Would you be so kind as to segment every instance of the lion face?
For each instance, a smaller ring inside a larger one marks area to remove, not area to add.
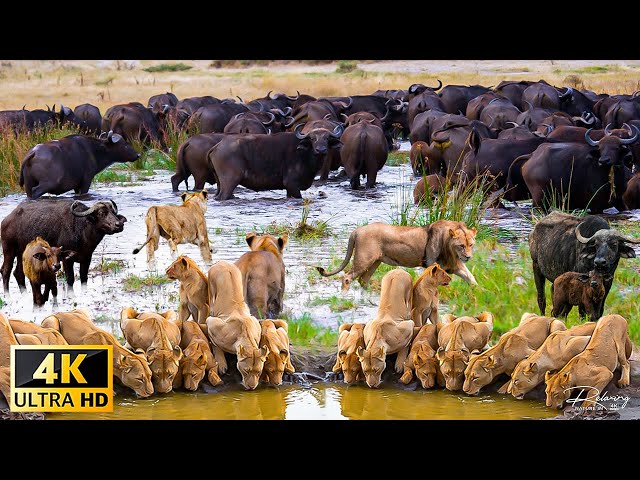
[[[381,376],[386,367],[386,352],[383,346],[373,352],[371,349],[363,349],[362,347],[358,347],[356,353],[362,366],[362,369],[367,385],[372,388],[377,388],[382,382]]]
[[[155,391],[162,393],[169,393],[172,389],[173,381],[179,369],[179,362],[183,355],[180,347],[176,345],[172,350],[159,350],[151,347],[146,353],[148,361],[152,374],[152,379]]]
[[[538,384],[538,367],[535,361],[525,359],[518,363],[511,376],[512,378],[509,385],[508,390],[516,399],[521,399]]]
[[[464,372],[465,380],[464,379],[463,391],[470,395],[476,395],[482,387],[489,384],[493,379],[492,369],[495,363],[493,355],[479,355],[470,361]]]
[[[561,371],[556,374],[552,374],[546,372],[545,377],[546,389],[545,387],[546,399],[546,406],[558,409],[561,409],[565,401],[570,397],[571,377],[571,373],[567,371],[563,372]]]
[[[242,376],[242,383],[246,390],[253,390],[258,386],[260,377],[262,373],[265,362],[269,353],[268,347],[264,346],[260,348],[248,350],[241,345],[239,348],[237,367]]]
[[[166,270],[166,274],[168,278],[174,280],[178,280],[184,278],[185,274],[189,267],[189,263],[185,256],[181,256],[173,262]]]
[[[278,352],[270,351],[264,364],[263,370],[266,374],[269,382],[273,385],[281,385],[285,368],[289,359],[289,353],[286,349],[282,349]]]
[[[196,346],[189,345],[184,352],[184,356],[180,364],[180,368],[182,376],[183,387],[188,390],[193,391],[197,390],[198,386],[205,376],[207,364],[207,359],[205,354],[201,349]]]
[[[144,398],[153,394],[154,390],[152,382],[152,372],[147,363],[146,358],[142,355],[132,354],[130,355],[121,357],[118,363],[122,371],[121,381],[126,387],[130,388],[135,392],[137,396]]]
[[[456,391],[462,388],[464,380],[464,374],[469,358],[469,352],[467,349],[451,351],[445,351],[443,347],[440,347],[437,352],[436,356],[439,363],[439,367],[445,380],[447,389],[451,391]]]
[[[434,357],[428,354],[421,348],[415,355],[413,360],[414,362],[415,372],[423,387],[425,389],[433,388],[435,385],[438,367],[438,360]]]
[[[472,249],[475,243],[475,238],[477,231],[475,228],[469,229],[463,227],[456,230],[450,228],[449,233],[451,237],[451,244],[460,261],[466,262],[472,257]]]
[[[349,384],[357,382],[359,380],[364,378],[362,366],[355,352],[348,354],[345,350],[341,350],[338,354],[338,357],[344,377],[344,383]]]

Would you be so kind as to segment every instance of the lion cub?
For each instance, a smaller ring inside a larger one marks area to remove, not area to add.
[[[180,256],[167,268],[166,273],[167,277],[171,279],[180,281],[180,302],[178,314],[179,320],[185,322],[190,314],[197,323],[205,324],[207,318],[209,314],[209,296],[207,278],[194,261],[186,256]]]
[[[261,380],[276,385],[281,385],[283,375],[285,372],[290,374],[296,372],[291,362],[289,347],[288,326],[287,322],[283,320],[264,320],[260,322],[262,328],[261,335],[260,346],[268,348],[269,352],[263,368],[263,374]]]
[[[243,254],[235,263],[242,273],[243,293],[252,315],[258,318],[277,318],[282,309],[285,286],[285,267],[282,257],[284,249],[288,242],[288,237],[285,233],[280,239],[268,234],[259,236],[253,232],[246,234],[246,241],[252,251]]]
[[[434,388],[437,377],[440,384],[444,383],[439,367],[436,352],[438,347],[437,332],[437,326],[433,324],[428,323],[419,328],[415,328],[418,332],[411,344],[411,348],[404,365],[404,373],[400,380],[402,383],[407,384],[412,381],[414,370],[417,377],[420,381],[424,389]]]
[[[180,346],[183,352],[183,357],[180,361],[179,367],[179,371],[174,380],[173,388],[181,386],[190,391],[196,391],[200,383],[203,379],[206,373],[208,380],[213,387],[223,383],[218,374],[218,365],[210,348],[208,339],[202,330],[201,326],[195,322],[190,320],[182,322],[179,320],[175,322],[180,328],[181,334]]]
[[[145,220],[147,231],[147,239],[140,247],[133,250],[135,255],[147,244],[147,260],[150,267],[155,268],[155,253],[159,245],[159,237],[166,238],[173,257],[177,256],[177,245],[187,243],[199,245],[203,260],[209,265],[211,262],[211,256],[212,250],[209,244],[205,216],[207,205],[208,192],[204,190],[199,192],[183,193],[181,197],[183,204],[178,206],[172,205],[153,206],[149,208]]]
[[[365,349],[364,334],[364,328],[365,324],[359,323],[349,324],[351,323],[340,324],[339,330],[338,349],[335,363],[332,370],[335,374],[343,372],[344,378],[344,383],[350,384],[365,378],[362,371],[362,366],[355,352],[360,348]]]
[[[382,280],[379,308],[376,318],[364,326],[364,337],[366,348],[358,347],[356,352],[361,364],[367,385],[372,388],[377,388],[382,382],[381,376],[386,367],[386,358],[388,354],[398,353],[395,365],[395,370],[398,374],[402,371],[412,337],[414,325],[411,314],[412,279],[409,273],[401,269],[396,269],[386,273]]]
[[[434,326],[438,323],[438,309],[439,301],[438,286],[448,286],[452,278],[436,263],[426,268],[422,275],[418,278],[414,284],[412,292],[412,318],[416,326],[419,327],[426,323],[428,318]]]

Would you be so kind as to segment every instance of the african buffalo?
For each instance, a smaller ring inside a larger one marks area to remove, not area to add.
[[[88,134],[97,135],[101,132],[102,117],[99,108],[91,104],[85,103],[75,107],[74,112],[76,117],[84,122],[86,126],[83,130]]]
[[[368,122],[360,122],[345,129],[341,139],[343,145],[340,151],[341,161],[350,180],[351,188],[357,190],[360,186],[360,176],[367,175],[366,188],[374,188],[378,172],[385,164],[388,153],[388,146],[382,129]]]
[[[188,185],[187,181],[189,176],[193,175],[195,182],[194,190],[203,190],[206,182],[212,185],[217,184],[215,174],[208,164],[207,157],[208,151],[229,135],[223,133],[210,133],[194,135],[181,144],[178,150],[176,160],[176,172],[171,178],[172,187],[174,192],[179,191],[179,184],[184,181],[188,191]]]
[[[603,125],[610,125],[614,128],[620,128],[625,123],[630,123],[631,121],[640,119],[640,97],[639,99],[627,100],[620,100],[613,104],[607,111],[602,121]]]
[[[633,258],[637,256],[629,243],[636,244],[640,243],[640,239],[634,239],[625,235],[610,227],[606,220],[594,215],[579,217],[559,212],[553,212],[536,223],[529,236],[529,247],[533,265],[533,271],[537,294],[538,304],[541,314],[545,315],[546,304],[545,291],[545,280],[552,282],[563,273],[572,271],[582,273],[587,273],[594,269],[604,275],[605,296],[596,309],[598,318],[602,315],[605,301],[612,284],[614,274],[620,258]]]
[[[59,140],[55,140],[37,145],[28,151],[21,164],[19,183],[24,188],[28,198],[37,199],[46,193],[59,195],[71,190],[79,194],[87,193],[94,176],[112,164],[118,162],[132,162],[138,159],[140,155],[119,135],[110,132],[103,138],[96,138],[83,135],[70,135]]]
[[[418,141],[423,141],[427,143],[431,142],[432,123],[438,118],[448,115],[450,115],[440,110],[432,109],[420,113],[416,115],[411,125],[411,129],[409,139],[412,144]]]
[[[536,107],[548,109],[556,111],[560,110],[560,93],[556,88],[541,80],[541,81],[532,84],[524,90],[522,97],[522,107],[526,110],[532,107]]]
[[[82,284],[87,284],[89,268],[93,253],[105,235],[122,232],[127,219],[118,213],[117,205],[111,200],[100,201],[89,207],[79,201],[51,199],[44,199],[36,202],[28,200],[21,203],[4,218],[0,224],[4,262],[1,269],[5,295],[8,291],[10,275],[14,260],[18,258],[14,274],[21,291],[25,290],[25,277],[22,264],[22,255],[28,243],[39,236],[46,240],[50,245],[61,246],[63,250],[76,251],[75,256],[66,259],[63,263],[67,284],[73,287],[74,280],[73,263],[80,263],[80,279]]]
[[[146,143],[152,142],[156,142],[163,145],[163,139],[161,127],[157,114],[156,114],[138,102],[131,102],[127,104],[114,105],[105,112],[102,122],[102,132],[112,131],[124,137],[128,142],[139,141]]]
[[[190,128],[200,133],[218,133],[223,132],[225,127],[233,117],[239,113],[247,112],[248,108],[244,104],[236,103],[228,103],[226,104],[221,103],[217,104],[207,105],[200,108],[190,116],[189,124]]]
[[[319,173],[320,175],[320,180],[327,180],[330,171],[338,170],[341,165],[340,149],[338,147],[342,144],[334,145],[334,148],[329,148],[324,156],[320,154],[323,159],[323,163]],[[334,120],[324,119],[322,120],[314,120],[301,125],[299,130],[302,134],[306,134],[313,130],[320,129],[326,130],[325,136],[330,134],[339,126],[341,126],[340,122]],[[355,121],[356,116],[361,119],[365,116],[364,112],[361,112],[348,117]],[[342,128],[339,129],[342,133]]]
[[[489,88],[479,85],[466,86],[458,85],[446,85],[438,94],[442,101],[444,107],[444,111],[451,114],[458,114],[463,115],[467,108],[468,102],[479,95],[489,92]]]
[[[469,101],[465,114],[466,117],[471,120],[479,120],[482,110],[491,102],[495,99],[502,98],[493,92],[489,92],[482,94]],[[505,98],[504,100],[509,100]],[[509,103],[513,104],[512,102]]]
[[[524,108],[522,101],[522,97],[525,89],[536,82],[528,81],[501,81],[493,90],[499,95],[510,100],[510,102],[523,112]]]
[[[204,106],[209,105],[217,104],[221,103],[219,99],[211,96],[202,96],[200,97],[191,97],[180,100],[175,104],[176,109],[186,111],[189,115],[193,115],[198,109]]]
[[[586,144],[576,143],[544,143],[537,148],[522,168],[522,176],[532,196],[534,207],[549,209],[551,201],[566,203],[565,207],[572,210],[589,208],[593,212],[600,212],[614,205],[620,211],[624,210],[622,199],[626,187],[627,175],[625,171],[625,162],[631,163],[632,155],[628,147],[639,139],[640,134],[634,126],[635,133],[632,138],[622,139],[614,135],[606,135],[600,140],[594,140],[589,136],[591,129],[585,132]]]
[[[479,120],[485,124],[490,128],[499,130],[503,130],[512,127],[507,123],[516,121],[521,112],[518,108],[511,103],[508,99],[499,98],[495,98],[488,103],[482,110],[480,114]]]
[[[586,113],[593,113],[593,109],[595,102],[589,98],[579,90],[571,88],[567,88],[565,92],[559,94],[560,106],[560,110],[572,116],[581,116]]]
[[[163,111],[166,106],[175,107],[178,102],[178,98],[174,94],[170,92],[166,92],[165,94],[161,94],[155,95],[149,98],[147,106],[154,111]]]
[[[264,112],[270,115],[270,119],[266,121],[263,121],[256,116],[253,112],[242,112],[235,115],[226,125],[223,130],[224,133],[239,133],[262,134],[266,134],[270,132],[268,126],[274,123],[275,115],[270,112]]]
[[[406,118],[408,125],[412,125],[417,115],[423,112],[435,110],[445,113],[445,108],[439,96],[431,90],[428,90],[415,96],[408,102]]]
[[[623,201],[627,209],[632,210],[636,209],[640,209],[640,173],[636,173],[629,181],[628,179],[626,190],[623,196]]]
[[[302,198],[301,191],[309,188],[322,165],[324,158],[329,148],[337,148],[340,144],[339,138],[342,132],[342,126],[338,125],[332,133],[324,129],[315,129],[306,134],[301,133],[301,126],[296,127],[296,131],[292,133],[287,132],[270,135],[231,135],[221,141],[208,152],[208,161],[218,180],[217,200],[228,200],[237,186],[241,185],[255,191],[275,189],[286,189],[288,197]]]
[[[253,99],[245,105],[252,111],[268,111],[272,109],[279,109],[285,111],[289,108],[293,108],[294,104],[301,96],[299,91],[297,97],[289,96],[283,93],[277,93],[272,96],[270,90],[265,97]]]

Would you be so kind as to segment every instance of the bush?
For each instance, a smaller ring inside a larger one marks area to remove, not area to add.
[[[358,69],[357,62],[352,60],[342,60],[337,63],[336,73],[349,73],[353,72]]]
[[[151,73],[160,72],[170,72],[185,71],[193,68],[192,66],[181,63],[175,64],[161,64],[145,68],[143,70]]]

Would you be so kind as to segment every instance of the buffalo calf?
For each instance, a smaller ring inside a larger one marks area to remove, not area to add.
[[[50,290],[52,294],[54,306],[57,302],[57,285],[56,274],[60,270],[61,266],[60,262],[72,257],[77,253],[75,251],[63,250],[63,247],[51,247],[47,241],[39,236],[27,244],[22,256],[22,262],[24,274],[29,280],[32,286],[33,300],[35,305],[42,306],[48,299]],[[44,295],[41,291],[41,287],[44,283]]]
[[[585,313],[589,316],[591,321],[597,321],[598,317],[598,308],[605,295],[605,290],[603,282],[603,273],[593,270],[587,274],[583,274],[576,272],[566,272],[555,279],[553,283],[553,304],[552,317],[566,317],[574,306],[579,306],[580,315],[582,319]]]

